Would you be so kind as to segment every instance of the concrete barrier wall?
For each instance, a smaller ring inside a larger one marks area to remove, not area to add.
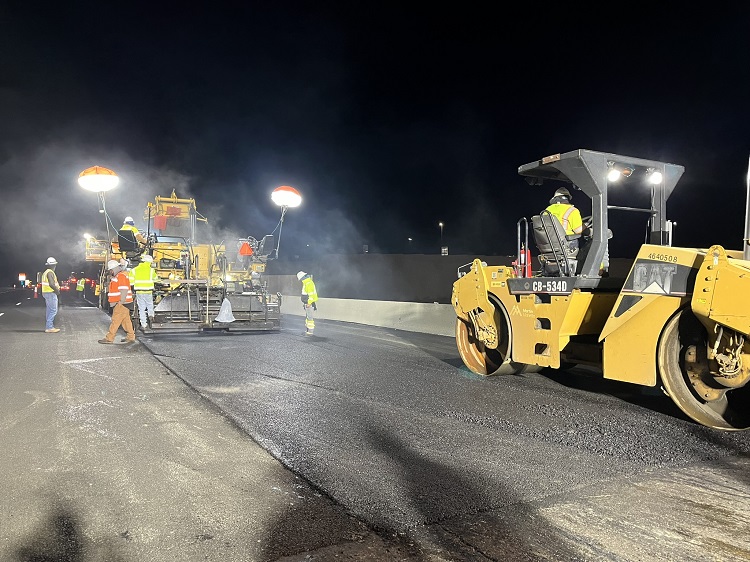
[[[339,256],[329,256],[324,266],[314,270],[313,275],[320,299],[316,318],[336,320],[454,337],[455,313],[449,302],[457,266],[473,261],[471,256],[436,256],[402,255],[388,256],[367,255],[338,260]],[[283,294],[282,314],[305,315],[300,299],[301,284],[293,273],[284,272],[264,275],[269,291]],[[610,265],[610,274],[625,280],[633,260],[614,259]],[[506,256],[487,257],[486,262],[497,265],[510,261]],[[286,264],[287,270],[304,269],[297,264]],[[282,270],[277,263],[276,270]]]
[[[269,261],[264,277],[269,283],[268,289],[273,293],[296,294],[302,286],[296,278],[296,272],[302,270],[312,275],[320,297],[332,298],[429,303],[437,302],[449,305],[453,283],[457,280],[457,267],[470,263],[477,257],[493,265],[510,265],[512,258],[505,256],[449,256],[414,254],[360,254],[356,255],[331,255],[321,256],[315,261],[305,262]]]
[[[449,304],[423,303],[327,298],[320,298],[317,304],[319,309],[315,312],[315,318],[358,323],[389,328],[447,336],[454,336],[456,316],[453,307]],[[305,316],[305,314],[299,295],[283,295],[281,311],[283,315]]]

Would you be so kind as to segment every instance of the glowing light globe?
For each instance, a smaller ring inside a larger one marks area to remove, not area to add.
[[[93,166],[83,171],[79,174],[78,182],[81,187],[89,191],[96,192],[106,192],[116,187],[119,183],[119,177],[110,169],[99,166]]]
[[[302,198],[298,190],[290,186],[280,186],[273,190],[271,197],[274,203],[282,207],[296,207],[301,204]]]

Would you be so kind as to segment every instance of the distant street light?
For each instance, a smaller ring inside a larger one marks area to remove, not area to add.
[[[439,222],[438,224],[440,229],[440,239],[441,245],[442,247],[443,237],[443,230],[444,224],[443,222]]]
[[[283,223],[286,211],[290,207],[296,207],[300,205],[302,201],[302,197],[298,190],[290,186],[280,186],[273,190],[271,197],[274,203],[280,206],[282,210],[279,225],[279,232],[278,241],[276,247],[275,258],[278,259]]]
[[[101,204],[100,210],[105,216],[105,223],[107,230],[107,241],[106,249],[107,251],[106,260],[110,260],[110,243],[111,239],[109,226],[110,221],[106,211],[105,192],[115,188],[119,185],[119,178],[113,170],[99,166],[93,166],[86,169],[79,174],[78,181],[79,185],[85,190],[97,193]]]

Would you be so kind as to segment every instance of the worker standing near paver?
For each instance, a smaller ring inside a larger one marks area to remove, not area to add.
[[[99,343],[106,344],[112,344],[119,328],[121,325],[126,333],[125,342],[132,343],[136,341],[133,327],[130,315],[133,307],[133,295],[128,277],[122,265],[117,260],[110,260],[107,265],[111,277],[109,285],[108,298],[109,303],[112,310],[112,320],[107,335],[102,339],[98,340]]]
[[[134,275],[134,287],[136,298],[136,302],[139,314],[141,330],[145,332],[149,331],[150,327],[148,319],[154,320],[154,304],[153,299],[154,283],[156,279],[156,273],[153,268],[153,256],[146,254],[141,256],[141,262],[132,270]]]

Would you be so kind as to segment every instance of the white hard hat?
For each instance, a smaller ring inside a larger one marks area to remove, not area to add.
[[[120,263],[116,260],[109,260],[107,264],[107,268],[108,270],[112,270],[118,267],[120,267]]]
[[[303,271],[299,271],[297,274],[298,281],[299,280],[300,280],[305,276],[308,274]]]
[[[145,254],[141,257],[143,261],[148,262],[153,262],[153,258],[152,256],[148,254]]]
[[[132,224],[134,223],[134,219],[132,217],[128,216],[124,218],[124,223],[128,224]]]
[[[46,265],[55,265],[58,263],[56,259],[53,257],[48,257],[47,262],[46,260]]]

